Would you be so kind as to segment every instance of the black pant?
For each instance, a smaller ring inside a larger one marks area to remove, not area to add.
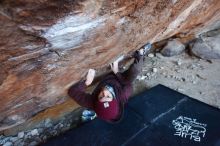
[[[133,54],[134,59],[135,59],[133,64],[129,67],[130,68],[121,74],[126,78],[126,80],[132,83],[137,77],[138,75],[142,70],[143,63],[144,59],[144,56],[140,55],[137,51]]]

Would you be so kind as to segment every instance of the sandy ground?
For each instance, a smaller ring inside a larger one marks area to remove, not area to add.
[[[186,53],[183,53],[177,56],[169,57],[163,57],[160,53],[156,53],[153,57],[149,55],[145,58],[144,65],[142,71],[134,83],[134,94],[137,94],[146,89],[148,89],[158,84],[162,84],[184,94],[213,106],[220,108],[220,60],[216,60],[208,61],[200,59],[190,56]]]

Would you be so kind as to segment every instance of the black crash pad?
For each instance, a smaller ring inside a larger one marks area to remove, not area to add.
[[[62,135],[51,139],[43,145],[48,146],[90,146],[88,145],[98,146],[169,146],[220,146],[220,110],[198,101],[168,88],[162,85],[158,85],[153,88],[142,93],[130,99],[125,108],[124,118],[119,123],[113,124],[107,123],[99,119],[98,118],[79,127],[71,130]]]

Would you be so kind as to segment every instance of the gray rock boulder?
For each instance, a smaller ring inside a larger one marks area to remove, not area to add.
[[[24,137],[24,132],[19,132],[18,134],[18,138],[20,138],[20,139]]]
[[[214,37],[205,37],[197,40],[192,44],[191,45],[190,50],[191,48],[191,53],[194,55],[203,59],[209,59],[207,60],[214,59],[220,59],[220,35],[218,35]]]
[[[34,141],[30,143],[29,146],[37,146],[39,144],[35,141]]]
[[[176,40],[171,40],[173,41],[168,41],[167,45],[161,50],[161,54],[164,56],[170,57],[173,56],[181,54],[185,49],[185,47],[180,41]]]
[[[34,136],[39,135],[38,131],[39,130],[35,129],[31,131],[31,135]]]
[[[13,146],[13,143],[11,142],[7,142],[2,146]]]

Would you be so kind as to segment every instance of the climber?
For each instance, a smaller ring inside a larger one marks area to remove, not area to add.
[[[135,52],[132,57],[134,57],[134,63],[130,66],[128,70],[122,73],[119,72],[118,65],[119,61],[123,58],[117,60],[111,64],[110,65],[113,72],[109,73],[104,79],[103,78],[94,90],[92,94],[85,93],[85,88],[90,85],[91,85],[95,76],[95,70],[91,69],[88,71],[86,79],[79,82],[71,87],[70,88],[68,92],[69,96],[73,98],[78,104],[89,109],[93,109],[99,118],[109,122],[115,122],[120,120],[123,114],[124,106],[124,105],[128,100],[132,93],[132,83],[136,78],[141,69],[143,63],[143,59],[146,52],[148,50],[151,48],[151,44],[149,42],[145,47]]]

